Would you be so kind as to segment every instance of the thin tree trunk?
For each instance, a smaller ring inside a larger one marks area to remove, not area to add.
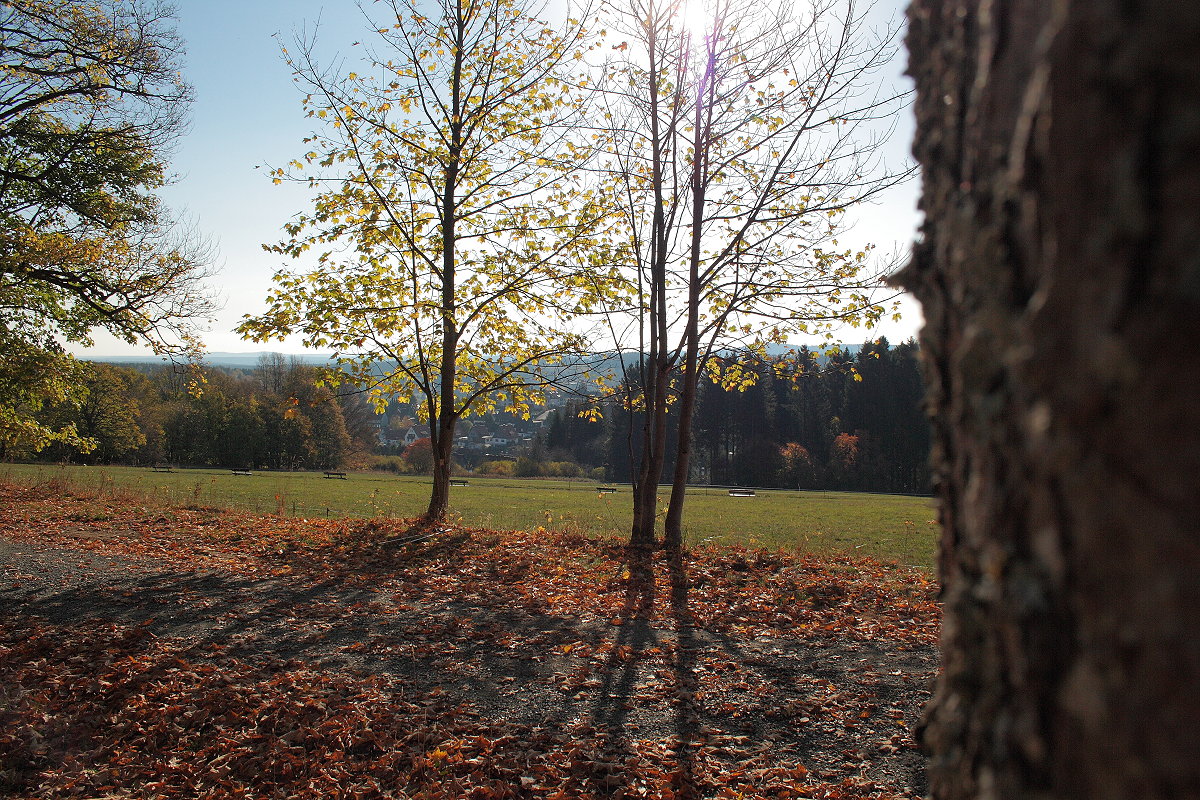
[[[916,0],[909,12],[910,70],[917,82],[915,153],[923,166],[923,237],[901,279],[924,304],[922,350],[935,435],[935,473],[944,528],[939,565],[944,592],[943,671],[925,720],[924,741],[932,753],[932,795],[939,800],[998,798],[1162,800],[1200,797],[1200,436],[1200,335],[1200,4],[1173,2]]]
[[[439,369],[439,407],[436,420],[430,419],[432,449],[434,458],[431,497],[425,517],[430,523],[444,520],[448,513],[449,485],[455,428],[457,420],[455,388],[457,376],[457,358],[458,338],[456,293],[457,201],[456,191],[458,185],[462,147],[462,83],[465,22],[460,3],[457,7],[456,21],[459,46],[456,53],[450,81],[451,108],[450,143],[443,174],[441,234],[443,247],[442,255],[441,296],[442,345]]]
[[[711,113],[714,64],[714,42],[705,38],[705,67],[696,94],[691,185],[692,190],[687,317],[684,333],[685,352],[680,401],[676,458],[670,499],[664,526],[664,548],[674,555],[682,550],[682,520],[690,467],[691,433],[698,388],[699,352],[700,268],[708,175],[709,129],[705,117]],[[682,561],[678,560],[678,574],[682,576]]]
[[[651,561],[655,546],[655,531],[657,519],[657,494],[661,481],[665,458],[667,411],[666,393],[669,380],[669,366],[660,351],[656,358],[653,396],[649,398],[644,433],[642,468],[639,482],[635,486],[634,522],[629,547],[630,552],[631,582],[635,590],[643,594],[643,603],[648,605],[651,600],[649,593],[653,580]]]
[[[430,523],[444,520],[448,512],[449,484],[454,436],[457,419],[455,412],[455,389],[457,359],[457,330],[454,317],[454,255],[450,244],[443,259],[442,297],[443,335],[441,360],[439,366],[439,406],[436,418],[430,418],[431,442],[434,460],[433,467],[433,485],[429,504],[425,517]],[[453,243],[454,220],[449,218],[443,223],[450,236],[445,240]],[[446,193],[449,200],[453,196],[448,188]]]
[[[633,485],[634,495],[634,513],[630,544],[633,549],[653,549],[658,481],[661,467],[656,471],[655,464],[658,459],[659,424],[658,403],[659,388],[657,347],[652,345],[649,363],[642,373],[644,377],[642,393],[644,408],[642,426],[641,454],[637,475]]]
[[[668,253],[664,187],[663,136],[659,123],[660,103],[657,80],[650,80],[650,103],[648,112],[651,124],[652,184],[655,200],[651,227],[650,288],[647,319],[650,332],[650,352],[642,375],[645,415],[639,476],[634,486],[634,518],[630,541],[634,583],[647,583],[652,577],[649,570],[650,556],[653,550],[657,513],[657,494],[665,461],[667,400],[670,378],[666,314],[666,269]],[[648,32],[648,52],[651,76],[658,75],[660,57],[655,29],[652,24]]]
[[[682,549],[682,520],[690,466],[692,422],[696,403],[697,383],[697,358],[694,345],[689,343],[681,391],[676,452],[671,494],[664,524],[664,549],[674,553]]]
[[[692,429],[698,386],[699,352],[698,329],[699,305],[699,288],[698,271],[700,255],[701,233],[699,219],[694,219],[690,265],[690,274],[688,316],[684,335],[686,340],[684,366],[680,390],[680,405],[677,431],[676,456],[670,498],[664,526],[664,549],[675,554],[682,549],[682,522],[690,464]],[[694,193],[694,218],[700,216],[703,205],[703,189],[698,186]]]

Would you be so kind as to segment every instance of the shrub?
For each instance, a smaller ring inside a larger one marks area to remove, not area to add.
[[[543,474],[542,465],[532,458],[525,456],[520,456],[515,463],[514,474],[518,477],[537,477]]]
[[[400,456],[383,456],[377,455],[370,458],[369,468],[373,470],[384,471],[388,471],[397,474],[406,474],[409,468]]]
[[[484,461],[475,469],[475,474],[482,476],[509,477],[513,477],[515,470],[515,462],[508,460],[494,460],[490,461]]]
[[[583,468],[578,464],[572,461],[553,461],[545,464],[543,470],[543,474],[569,478],[578,477],[584,474]]]
[[[418,474],[428,474],[432,470],[434,459],[432,449],[432,443],[430,438],[426,437],[414,441],[405,450],[402,457],[412,471]]]

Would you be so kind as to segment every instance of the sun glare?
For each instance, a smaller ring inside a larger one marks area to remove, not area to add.
[[[688,32],[695,34],[702,34],[709,28],[709,15],[704,0],[684,0],[679,7],[679,16],[683,26]]]

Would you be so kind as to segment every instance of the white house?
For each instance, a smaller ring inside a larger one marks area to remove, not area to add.
[[[413,425],[406,432],[403,439],[403,443],[406,447],[421,438],[428,438],[430,435],[430,429],[428,425]]]

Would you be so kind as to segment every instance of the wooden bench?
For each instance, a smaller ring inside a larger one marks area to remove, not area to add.
[[[343,472],[331,471],[324,471],[324,478],[334,479],[332,478],[347,480],[347,473]]]
[[[152,471],[156,472],[171,473],[175,471],[171,466],[167,465],[156,465],[152,467]]]
[[[751,489],[728,489],[728,495],[732,497],[755,497],[756,495],[755,490]]]
[[[596,490],[599,494],[610,494],[615,493],[616,489],[613,487],[598,486]]]
[[[252,471],[248,469],[234,469],[230,471],[234,475],[248,476],[252,476]]]
[[[451,478],[449,482],[449,486],[465,486],[469,485],[468,479],[455,479]]]

